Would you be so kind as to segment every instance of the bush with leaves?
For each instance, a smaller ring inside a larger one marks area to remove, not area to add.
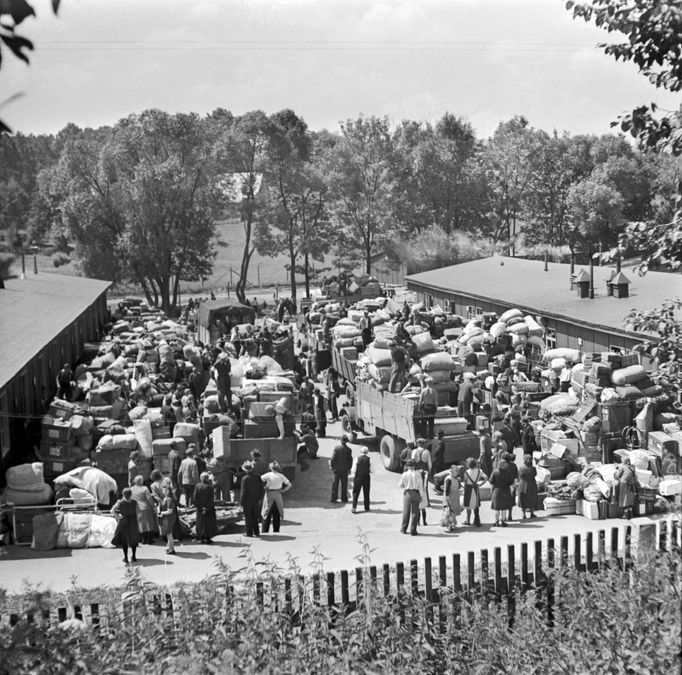
[[[403,589],[386,597],[370,580],[368,564],[369,548],[365,545],[364,583],[360,588],[359,603],[348,613],[325,606],[326,590],[320,557],[314,577],[304,578],[292,558],[289,571],[291,607],[283,591],[283,571],[270,564],[259,570],[247,549],[245,567],[235,572],[219,562],[213,575],[199,584],[187,584],[174,588],[175,612],[173,616],[145,605],[144,597],[153,591],[163,597],[165,589],[148,587],[135,571],[130,571],[125,591],[99,589],[100,602],[109,618],[97,629],[73,619],[47,629],[35,622],[0,627],[0,672],[141,673],[299,673],[479,673],[650,673],[680,672],[680,587],[682,567],[678,549],[623,571],[615,564],[589,574],[565,565],[546,570],[554,596],[552,620],[548,621],[544,590],[515,594],[513,604],[476,594],[469,596],[440,588],[440,604],[431,604]],[[38,611],[51,599],[36,592],[0,601],[0,611],[6,616],[8,603],[23,610]],[[77,588],[67,595],[70,604],[83,601]]]

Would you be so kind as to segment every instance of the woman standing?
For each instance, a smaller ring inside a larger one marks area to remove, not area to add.
[[[129,564],[128,553],[129,546],[132,552],[132,562],[137,562],[136,551],[139,541],[139,533],[136,514],[137,504],[132,498],[132,489],[128,487],[123,489],[122,494],[122,498],[115,503],[110,512],[117,518],[117,524],[114,535],[112,539],[112,544],[123,549],[124,556],[123,561],[125,564]]]
[[[160,502],[164,495],[163,487],[164,479],[163,475],[159,470],[155,469],[150,474],[150,490],[152,497],[157,504]]]
[[[161,534],[167,538],[167,544],[166,553],[172,555],[176,554],[174,542],[173,530],[176,524],[178,518],[176,501],[173,492],[173,487],[170,479],[166,478],[161,484],[162,492],[162,496],[158,503],[158,510],[160,530]]]
[[[505,456],[509,471],[511,475],[512,483],[510,490],[511,491],[512,505],[514,504],[517,489],[519,472],[518,466],[516,464],[515,456],[512,452],[508,452]],[[508,522],[512,522],[512,507],[508,508]]]
[[[530,511],[530,518],[536,518],[535,511],[537,509],[538,493],[536,478],[537,470],[533,464],[532,455],[526,454],[523,461],[524,465],[519,469],[518,476],[518,504],[522,511],[523,520],[527,518],[526,511]]]
[[[210,475],[203,471],[200,475],[200,481],[195,487],[193,497],[193,502],[196,508],[196,534],[201,543],[208,544],[212,544],[212,539],[217,533],[217,525],[215,505],[214,490],[210,480]]]
[[[633,469],[629,458],[625,457],[614,473],[614,486],[617,496],[617,502],[620,512],[621,518],[632,518],[632,510],[635,502],[636,490],[639,485],[635,470]]]
[[[281,472],[281,467],[277,461],[273,461],[269,466],[270,471],[262,475],[261,479],[265,487],[265,494],[261,514],[263,520],[262,533],[268,533],[271,522],[275,533],[279,532],[281,519],[283,518],[284,512],[282,494],[290,489],[292,486],[290,482]]]
[[[135,450],[130,453],[129,458],[128,467],[128,480],[129,486],[132,486],[136,476],[142,476],[142,470],[140,466],[140,455],[139,451]]]
[[[513,477],[506,459],[502,458],[497,469],[493,473],[490,478],[490,482],[493,487],[491,498],[491,508],[495,511],[496,515],[495,524],[503,527],[507,526],[506,518],[508,510],[513,506],[513,501],[511,489],[513,482]]]
[[[444,481],[443,490],[444,495],[441,520],[441,526],[449,532],[454,532],[456,525],[456,518],[461,512],[460,497],[461,485],[459,479],[459,474],[460,468],[456,465],[452,465]]]
[[[133,484],[131,488],[132,499],[136,502],[137,506],[136,512],[138,527],[142,544],[149,544],[153,542],[154,533],[159,531],[156,516],[156,505],[148,488],[144,486],[142,476],[138,475],[133,480]]]
[[[493,434],[492,445],[492,469],[495,470],[498,468],[501,461],[508,452],[508,446],[501,431],[497,431]]]
[[[464,506],[466,509],[466,524],[469,525],[472,510],[474,514],[474,519],[473,526],[481,526],[479,512],[481,500],[480,501],[479,487],[485,483],[488,477],[480,469],[474,457],[467,459],[467,469],[464,474]]]
[[[537,442],[535,436],[535,431],[530,422],[529,417],[523,417],[522,422],[521,442],[523,449],[524,455],[531,455],[538,450]]]

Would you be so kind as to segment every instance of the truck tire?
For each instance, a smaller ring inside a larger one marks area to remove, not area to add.
[[[354,426],[352,420],[348,414],[341,414],[341,425],[343,433],[350,435],[354,430]]]
[[[397,472],[400,468],[400,454],[405,446],[405,442],[401,439],[394,437],[389,434],[385,434],[381,439],[379,448],[383,464],[387,470]]]

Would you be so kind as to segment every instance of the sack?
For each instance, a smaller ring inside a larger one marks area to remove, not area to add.
[[[28,463],[8,468],[5,475],[7,487],[16,490],[25,491],[29,490],[39,491],[43,489],[44,482],[43,465],[40,461],[32,463]]]
[[[434,343],[430,333],[425,332],[419,334],[413,335],[411,339],[417,348],[417,351],[421,354],[434,351],[436,350],[436,346]]]
[[[611,374],[612,383],[621,386],[635,383],[646,378],[646,371],[642,365],[632,365],[622,369],[614,370]]]
[[[421,357],[420,361],[420,365],[423,371],[427,373],[430,373],[434,371],[450,370],[454,369],[455,364],[451,355],[446,352],[434,352],[436,353],[427,354]]]
[[[375,347],[367,347],[366,354],[373,364],[380,367],[385,366],[390,366],[392,362],[390,349],[382,349]]]
[[[506,311],[500,316],[499,321],[506,324],[510,319],[518,317],[523,318],[522,312],[519,309],[513,308]]]

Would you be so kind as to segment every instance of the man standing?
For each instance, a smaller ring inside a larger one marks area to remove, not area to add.
[[[401,476],[398,485],[403,491],[403,509],[401,531],[403,534],[407,534],[408,525],[410,528],[410,534],[416,537],[420,511],[420,504],[425,501],[425,497],[422,478],[420,474],[415,470],[415,462],[411,459],[406,462],[407,469]]]
[[[433,377],[427,376],[424,381],[425,385],[420,395],[419,402],[419,406],[420,414],[422,418],[423,432],[428,439],[433,439],[434,435],[435,416],[437,411],[437,394],[433,386]]]
[[[212,374],[215,379],[216,386],[218,393],[219,404],[222,411],[225,412],[232,409],[231,400],[232,395],[231,388],[231,363],[227,354],[224,352],[218,355],[212,370]]]
[[[72,382],[74,379],[74,375],[68,363],[65,363],[57,376],[57,397],[70,401],[72,396]]]
[[[445,434],[443,430],[438,430],[437,439],[432,442],[433,472],[442,472],[444,465],[445,443]]]
[[[170,448],[168,455],[169,475],[171,483],[173,494],[175,498],[176,504],[179,503],[181,491],[178,475],[182,460],[181,456],[177,449],[177,445],[175,441],[171,441]]]
[[[259,513],[262,489],[263,484],[260,477],[253,474],[253,463],[247,460],[242,465],[243,476],[241,482],[239,503],[243,510],[247,537],[259,537]]]
[[[217,526],[214,493],[213,487],[210,481],[210,477],[208,473],[204,472],[200,476],[200,480],[194,488],[193,495],[193,501],[196,508],[196,534],[201,543],[206,544],[212,544],[212,538],[216,535],[218,530]]]
[[[341,443],[334,448],[330,462],[330,467],[334,475],[331,493],[331,503],[335,503],[338,499],[339,483],[341,484],[341,500],[344,504],[348,502],[347,486],[348,482],[348,477],[352,464],[353,458],[351,449],[348,445],[348,436],[344,434],[341,439]]]
[[[400,344],[396,344],[391,350],[392,365],[388,390],[393,393],[401,391],[407,378],[407,363],[409,359],[409,355],[406,349]]]
[[[474,400],[474,384],[472,378],[464,378],[464,379],[459,386],[458,397],[458,415],[465,418],[469,422],[471,421],[472,407]]]
[[[188,508],[192,503],[195,487],[199,482],[199,473],[198,466],[194,457],[195,451],[195,445],[190,445],[187,449],[186,456],[180,464],[178,472],[178,481],[182,488],[183,493],[185,497],[185,508]]]
[[[361,489],[363,492],[364,508],[365,512],[370,510],[370,476],[373,471],[369,454],[369,450],[366,446],[362,446],[360,450],[360,455],[353,459],[353,465],[351,471],[353,475],[353,487],[352,494],[353,498],[352,505],[352,512],[355,513],[357,509],[357,503]]]

